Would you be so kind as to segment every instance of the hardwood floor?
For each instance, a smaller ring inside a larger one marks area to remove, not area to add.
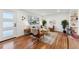
[[[79,39],[76,39],[70,36],[69,37],[69,48],[72,49],[79,49]]]
[[[37,39],[32,40],[34,39],[30,36],[23,36],[25,37],[17,38],[15,41],[15,47],[16,49],[20,48],[21,49],[26,48],[24,49],[28,48],[26,49],[32,48],[37,49],[48,48],[49,47],[48,44],[44,43],[40,41],[35,40]],[[16,45],[16,43],[17,43],[17,44]]]
[[[34,38],[29,35],[29,36],[22,36],[22,37],[19,37],[15,39],[13,39],[6,42],[0,43],[0,48],[3,48],[3,47],[5,48],[4,46],[6,46],[6,49],[10,47],[7,46],[6,45],[12,46],[12,48],[14,48],[14,49],[68,49],[68,48],[73,48],[74,45],[73,46],[72,39],[69,37],[69,40],[67,36],[68,36],[60,32],[59,32],[54,42],[50,45],[41,41],[39,41],[37,39],[33,39]],[[79,48],[79,46],[77,46],[77,48]],[[78,42],[77,44],[79,44]],[[74,47],[75,49],[76,47]],[[10,44],[7,43],[10,43]],[[70,41],[71,40],[71,41]],[[74,42],[74,41],[73,41]],[[12,43],[11,43],[12,42]],[[10,45],[11,44],[11,45]]]
[[[51,45],[54,47],[51,48],[60,49],[67,49],[68,48],[67,37],[65,34],[61,33],[59,33],[57,38],[55,42],[53,42],[55,43]]]

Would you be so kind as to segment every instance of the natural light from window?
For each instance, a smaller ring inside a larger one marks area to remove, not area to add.
[[[5,37],[13,35],[13,31],[12,27],[14,27],[14,21],[13,23],[14,18],[13,20],[14,14],[9,12],[5,12],[4,14],[3,12],[3,37]]]

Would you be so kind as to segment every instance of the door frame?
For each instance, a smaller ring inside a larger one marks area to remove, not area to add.
[[[17,17],[16,14],[15,10],[11,9],[12,10],[8,9],[3,9],[5,10],[1,10],[0,14],[1,18],[0,16],[1,22],[0,26],[1,24],[0,28],[1,26],[1,35],[0,33],[1,36],[0,41],[1,41],[15,37],[16,37],[17,32],[16,34],[17,26],[15,27],[13,27],[13,35],[5,37],[3,37],[3,33],[4,29],[2,26],[3,22],[3,20],[2,16],[3,18],[2,14],[5,13],[10,12],[8,13],[13,13],[14,15],[14,19],[13,17],[14,23],[15,25],[17,23],[16,18]],[[12,29],[12,28],[11,27],[11,29]],[[5,30],[6,30],[6,29],[5,28]]]

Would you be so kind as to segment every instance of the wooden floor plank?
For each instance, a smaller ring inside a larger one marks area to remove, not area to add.
[[[59,32],[56,39],[55,39],[54,43],[51,44],[53,45],[50,45],[41,41],[39,41],[35,40],[37,41],[33,40],[34,39],[30,36],[25,36],[19,37],[14,40],[11,40],[15,43],[13,44],[15,49],[67,49],[68,48],[68,40],[72,42],[69,42],[70,43],[69,47],[72,43],[73,45],[71,38],[68,39],[67,35],[63,34],[64,33]],[[0,47],[1,49],[4,45],[4,43],[0,43]],[[7,42],[8,43],[11,41]],[[79,48],[78,46],[77,48]],[[74,41],[73,40],[73,42],[74,42]],[[71,47],[70,46],[70,48],[71,48]],[[76,47],[75,46],[75,48],[76,48]]]

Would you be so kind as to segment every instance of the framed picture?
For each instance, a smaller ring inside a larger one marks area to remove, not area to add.
[[[35,16],[28,16],[28,21],[30,25],[39,24],[39,17]]]

